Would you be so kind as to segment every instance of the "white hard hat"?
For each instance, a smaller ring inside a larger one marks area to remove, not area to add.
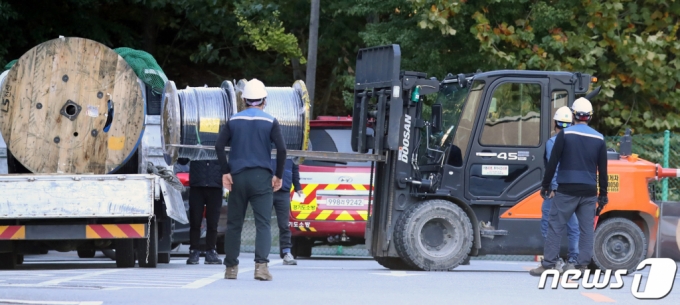
[[[257,79],[254,78],[246,83],[242,94],[242,98],[250,100],[260,100],[267,97],[267,92],[263,83]]]
[[[571,108],[573,111],[575,119],[583,121],[589,120],[592,115],[593,111],[592,104],[588,99],[582,97],[575,100]]]
[[[571,110],[566,106],[562,106],[556,111],[553,119],[559,122],[567,123],[571,124],[573,120]]]

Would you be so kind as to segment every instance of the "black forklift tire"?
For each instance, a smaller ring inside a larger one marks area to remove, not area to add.
[[[628,274],[632,274],[640,262],[646,258],[648,247],[648,242],[639,226],[629,219],[617,217],[608,219],[597,226],[594,238],[594,245],[593,260],[597,267],[602,270],[611,269],[615,270],[622,269],[628,270]]]
[[[119,239],[115,241],[115,254],[116,266],[119,268],[131,268],[135,266],[135,261],[134,240],[130,239]]]
[[[17,254],[17,265],[22,265],[24,262],[24,255],[22,254]]]
[[[165,252],[167,253],[158,253],[158,263],[167,264],[169,264],[171,259],[171,256],[169,252]]]
[[[407,263],[405,261],[398,257],[375,257],[375,260],[382,266],[391,270],[401,270],[405,271],[410,270],[417,270],[419,269],[415,268]]]
[[[409,208],[401,215],[396,224],[394,236],[395,247],[400,257],[407,263],[425,271],[446,271],[454,269],[464,262],[471,250],[473,242],[473,230],[471,222],[466,213],[458,206],[446,200],[434,199],[419,203]]]
[[[5,253],[0,253],[0,270],[11,270],[16,269],[16,268],[18,264],[18,256],[16,252],[7,252]]]
[[[91,250],[87,249],[89,250],[77,250],[78,257],[81,258],[94,258],[96,254],[96,250],[92,249]]]
[[[144,238],[135,240],[136,244],[136,251],[138,263],[139,267],[148,268],[156,268],[158,263],[158,227],[156,221],[152,221],[150,226],[149,239]],[[147,260],[147,245],[148,247],[148,263]]]

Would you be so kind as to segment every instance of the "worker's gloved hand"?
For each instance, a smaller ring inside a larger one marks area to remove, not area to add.
[[[596,211],[596,215],[598,215],[599,216],[601,212],[608,202],[608,197],[606,196],[599,196],[598,199],[598,205]]]
[[[541,197],[544,199],[550,198],[549,197],[551,193],[551,189],[548,187],[542,187],[541,192]]]

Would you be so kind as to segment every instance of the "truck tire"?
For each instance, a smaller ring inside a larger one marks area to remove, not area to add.
[[[418,269],[410,265],[400,258],[396,257],[375,257],[375,260],[382,266],[391,270],[418,270]]]
[[[294,258],[301,257],[308,258],[312,256],[312,251],[313,241],[307,239],[303,237],[292,238],[292,246],[291,253]]]
[[[616,217],[605,220],[603,223],[599,224],[595,232],[594,241],[594,245],[593,260],[599,269],[627,269],[629,274],[633,273],[640,262],[645,259],[647,253],[648,243],[643,232],[640,227],[630,220],[625,218]]]
[[[96,253],[96,250],[92,249],[93,250],[77,250],[78,257],[81,258],[94,258]]]
[[[135,266],[135,257],[134,244],[132,239],[120,239],[115,241],[115,254],[116,266],[119,268],[131,268]]]
[[[465,261],[471,250],[473,239],[473,231],[471,221],[465,212],[458,206],[448,201],[437,199],[422,202],[407,209],[398,219],[395,227],[394,240],[396,250],[399,255],[407,264],[412,265],[421,270],[430,271],[447,271],[455,268]]]
[[[158,261],[158,229],[156,221],[152,221],[150,227],[149,238],[148,242],[147,239],[136,239],[136,250],[139,267],[150,268],[156,268]],[[148,263],[147,260],[147,243],[148,243],[148,258]]]
[[[158,263],[167,264],[169,264],[171,259],[171,256],[169,252],[165,252],[167,253],[158,253]]]
[[[0,253],[0,270],[11,270],[16,269],[18,261],[18,257],[16,252],[8,252],[4,253]]]

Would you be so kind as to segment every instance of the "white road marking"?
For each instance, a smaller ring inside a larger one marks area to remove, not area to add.
[[[0,304],[6,303],[9,304],[24,304],[57,305],[100,305],[104,303],[101,301],[86,301],[82,302],[60,301],[40,301],[22,300],[0,299]]]
[[[122,271],[122,269],[114,269],[110,270],[106,270],[88,273],[76,276],[61,278],[59,278],[35,284],[35,286],[40,287],[56,285],[66,282],[74,280],[78,280],[82,279],[89,278],[104,274]]]
[[[186,289],[195,289],[203,287],[208,285],[220,279],[224,279],[224,271],[221,272],[208,277],[197,280],[182,287]],[[281,260],[271,260],[268,266],[271,266],[279,264],[283,261]],[[254,268],[245,268],[243,269],[239,269],[239,274],[254,270]]]
[[[371,273],[373,274],[389,276],[402,277],[411,276],[422,275],[424,274],[419,274],[407,273],[404,271],[390,271],[390,273]]]

